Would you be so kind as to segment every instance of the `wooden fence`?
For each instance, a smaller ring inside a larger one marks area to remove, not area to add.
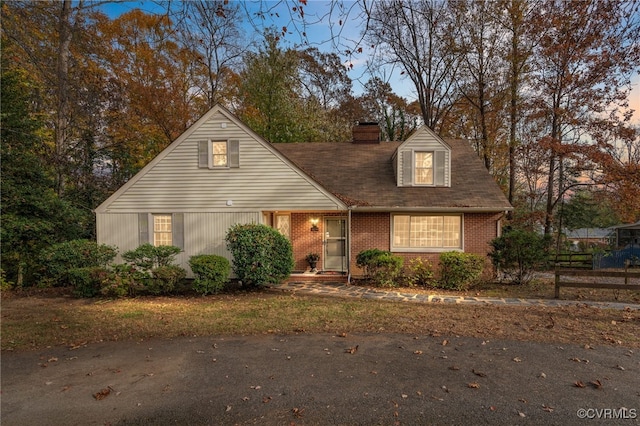
[[[567,252],[565,253],[554,253],[549,256],[548,263],[550,267],[554,265],[567,268],[593,269],[593,253],[581,252]]]
[[[586,270],[568,269],[562,269],[557,267],[555,271],[555,298],[559,298],[560,294],[560,287],[595,288],[614,289],[635,290],[640,291],[640,284],[633,284],[629,283],[629,279],[640,279],[640,271],[633,271],[627,268],[623,271]],[[624,278],[624,283],[617,283],[607,282],[603,279],[598,279],[591,281],[579,281],[563,280],[563,277],[584,277],[609,278]]]

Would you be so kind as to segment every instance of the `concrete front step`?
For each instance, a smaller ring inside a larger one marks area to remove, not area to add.
[[[292,273],[286,281],[289,282],[334,282],[347,283],[347,275],[337,272],[329,272],[325,273],[321,272],[316,273],[307,272],[303,273]]]

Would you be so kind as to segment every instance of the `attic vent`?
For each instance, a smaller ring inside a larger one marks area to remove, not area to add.
[[[353,127],[352,131],[354,144],[376,144],[380,143],[380,130],[379,126],[377,122],[360,122]]]

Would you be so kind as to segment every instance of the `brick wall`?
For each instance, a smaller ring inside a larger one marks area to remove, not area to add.
[[[317,269],[323,269],[324,248],[323,244],[324,228],[324,218],[330,216],[338,216],[347,217],[342,213],[291,213],[291,231],[295,264],[294,271],[303,271],[309,268],[305,258],[308,253],[313,252],[319,253],[321,258]],[[384,250],[390,250],[390,244],[391,226],[389,213],[353,213],[351,227],[351,258],[352,274],[358,277],[362,272],[356,265],[356,256],[360,251],[373,248]],[[502,215],[498,213],[474,213],[464,215],[464,251],[478,254],[485,257],[490,250],[489,242],[497,236],[497,229],[496,222]],[[395,252],[405,258],[405,266],[413,258],[420,257],[430,261],[435,268],[438,264],[439,253],[407,253]],[[310,230],[312,218],[317,218],[319,230],[314,232]],[[492,265],[487,257],[486,267],[490,270]]]
[[[391,226],[389,213],[353,213],[352,218],[352,235],[351,256],[352,274],[357,276],[363,272],[356,265],[356,256],[360,251],[373,248],[384,250],[390,250],[390,240]],[[475,253],[485,257],[490,251],[489,242],[497,236],[497,230],[496,221],[500,219],[501,213],[464,214],[464,252]],[[436,268],[439,260],[439,253],[393,252],[404,258],[407,266],[410,259],[419,257],[428,260]],[[487,257],[486,267],[490,273],[491,263]]]

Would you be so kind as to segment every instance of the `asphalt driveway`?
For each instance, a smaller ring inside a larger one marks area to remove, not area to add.
[[[470,338],[427,335],[419,336],[376,334],[338,336],[301,334],[227,337],[186,337],[178,339],[93,344],[76,348],[56,347],[36,352],[2,353],[1,425],[235,425],[330,425],[505,424],[567,425],[588,424],[627,425],[640,424],[640,354],[623,347],[589,347],[509,341],[486,341]]]

